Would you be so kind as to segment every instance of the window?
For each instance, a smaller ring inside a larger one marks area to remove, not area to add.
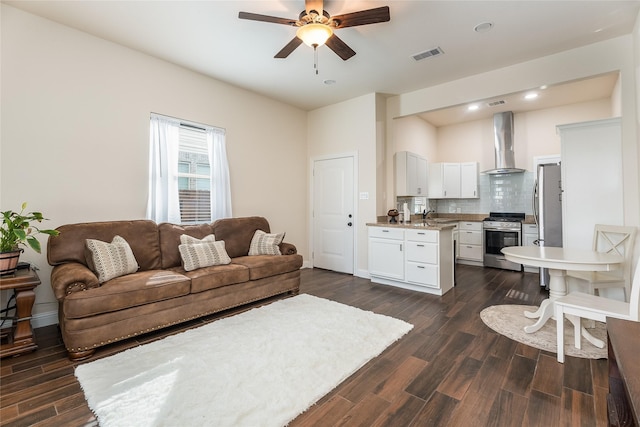
[[[229,174],[227,161],[224,130],[168,117],[152,114],[150,125],[150,164],[149,197],[147,211],[147,217],[158,222],[167,222],[187,224],[211,222],[217,219],[231,216],[231,204]]]
[[[185,224],[207,222],[211,222],[211,205],[210,201],[211,185],[210,169],[206,130],[198,127],[181,123],[179,129],[178,174],[178,182],[179,200],[181,223]]]

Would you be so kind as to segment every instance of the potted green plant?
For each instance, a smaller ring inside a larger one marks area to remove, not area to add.
[[[19,245],[27,245],[38,253],[42,252],[40,243],[34,235],[41,233],[53,236],[60,234],[57,230],[41,229],[31,224],[33,222],[41,222],[45,219],[41,212],[25,212],[27,205],[26,202],[22,204],[20,213],[12,210],[1,212],[2,218],[2,222],[0,225],[0,275],[10,274],[15,271],[20,255],[23,250]]]

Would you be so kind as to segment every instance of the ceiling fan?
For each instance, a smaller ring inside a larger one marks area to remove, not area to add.
[[[337,54],[340,58],[346,61],[357,53],[352,49],[333,32],[337,29],[390,21],[389,7],[387,6],[333,16],[323,9],[323,0],[305,0],[305,9],[299,15],[297,20],[276,17],[246,12],[239,12],[239,18],[244,19],[281,24],[298,27],[295,37],[273,57],[278,58],[287,58],[302,42],[315,49],[324,44]]]

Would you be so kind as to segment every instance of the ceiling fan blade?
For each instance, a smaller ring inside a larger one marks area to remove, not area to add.
[[[326,46],[336,53],[340,58],[346,61],[357,53],[352,49],[334,33],[326,42]]]
[[[294,37],[291,41],[274,56],[274,58],[278,58],[282,59],[287,58],[301,43],[302,45],[302,40],[297,37]]]
[[[315,10],[319,16],[323,16],[323,0],[305,0],[305,9],[307,14],[310,14],[310,11]]]
[[[341,28],[357,26],[377,23],[390,21],[389,6],[382,7],[366,10],[334,16],[330,19],[336,24],[336,28]]]
[[[295,20],[270,16],[246,12],[239,12],[238,18],[243,19],[280,24],[295,26],[297,21]]]

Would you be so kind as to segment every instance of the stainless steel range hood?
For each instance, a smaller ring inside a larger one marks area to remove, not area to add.
[[[509,111],[508,112],[496,113],[494,117],[495,159],[495,168],[483,172],[483,173],[493,175],[522,173],[526,170],[515,167],[513,119],[513,112]]]

